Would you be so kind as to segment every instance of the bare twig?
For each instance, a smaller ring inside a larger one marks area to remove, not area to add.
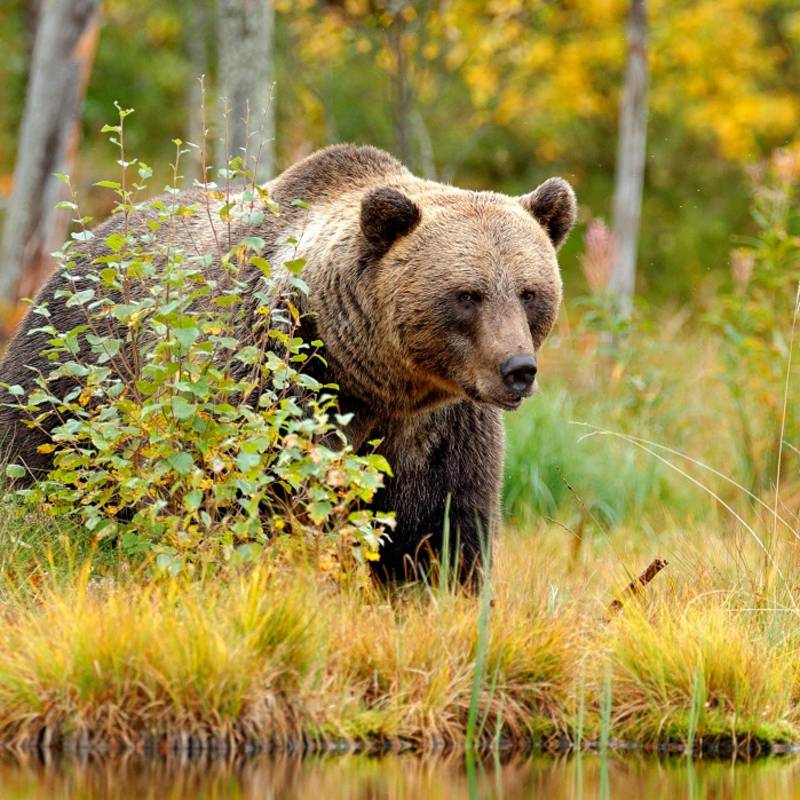
[[[668,565],[668,561],[656,557],[639,577],[634,580],[613,600],[609,606],[606,619],[608,619],[622,609],[625,601],[628,597],[634,597],[640,594],[642,589],[654,579],[656,575]]]

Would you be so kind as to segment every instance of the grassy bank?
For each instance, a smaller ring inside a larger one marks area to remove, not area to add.
[[[445,585],[417,586],[389,593],[332,578],[296,561],[269,561],[214,577],[156,581],[113,549],[93,547],[91,537],[78,530],[59,530],[25,512],[10,512],[0,527],[3,613],[0,617],[0,740],[7,746],[108,749],[321,750],[337,745],[418,749],[528,747],[535,742],[586,748],[671,742],[692,748],[800,741],[800,612],[798,605],[797,494],[792,471],[784,482],[776,525],[772,496],[751,496],[724,475],[737,476],[739,438],[732,425],[732,401],[720,385],[717,351],[674,332],[648,341],[659,350],[659,391],[584,360],[581,342],[565,334],[555,341],[543,370],[550,384],[509,422],[507,525],[497,545],[488,593],[470,598]],[[656,557],[668,560],[668,567],[615,614],[608,607],[633,579]],[[642,441],[670,441],[673,452]],[[597,428],[624,436],[597,435]]]
[[[771,587],[750,584],[743,565],[758,561],[757,549],[741,538],[731,550],[712,529],[663,532],[656,548],[671,564],[642,594],[607,621],[609,600],[652,555],[653,545],[631,531],[587,545],[576,561],[568,533],[546,525],[537,530],[507,531],[498,546],[488,617],[481,623],[481,600],[436,588],[414,588],[391,596],[334,585],[307,570],[260,567],[226,581],[146,583],[129,576],[93,578],[87,569],[6,594],[0,626],[0,741],[15,748],[43,744],[64,748],[210,748],[323,749],[334,741],[374,746],[384,742],[426,751],[463,746],[469,736],[477,746],[528,746],[535,738],[557,735],[576,744],[678,740],[699,746],[708,737],[800,742],[800,619],[789,589],[777,578]],[[795,547],[780,549],[782,573],[797,574]]]

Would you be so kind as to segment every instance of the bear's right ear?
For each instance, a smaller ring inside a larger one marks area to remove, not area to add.
[[[544,228],[555,248],[558,249],[575,223],[577,215],[577,204],[575,194],[569,183],[560,177],[552,177],[541,184],[532,192],[517,199],[521,204]]]
[[[372,255],[379,258],[384,255],[395,241],[411,232],[419,223],[421,219],[420,209],[411,199],[398,190],[390,187],[380,187],[371,190],[362,198],[360,220],[361,230],[370,246]]]

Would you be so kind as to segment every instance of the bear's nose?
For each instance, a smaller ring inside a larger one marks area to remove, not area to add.
[[[500,365],[500,374],[505,385],[517,395],[521,395],[533,385],[537,371],[537,362],[534,355],[518,355],[510,358]]]

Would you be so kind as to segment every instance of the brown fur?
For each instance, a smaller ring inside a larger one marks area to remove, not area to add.
[[[276,268],[290,258],[306,258],[304,277],[310,288],[305,336],[322,338],[329,367],[324,378],[339,383],[342,409],[356,414],[347,434],[356,448],[377,437],[396,475],[374,500],[377,508],[397,510],[397,527],[383,553],[380,569],[396,576],[421,553],[439,551],[446,500],[451,497],[451,530],[459,536],[466,573],[480,561],[480,531],[488,536],[498,521],[503,452],[502,407],[515,407],[522,398],[504,383],[498,369],[513,356],[533,356],[553,325],[562,296],[556,251],[575,220],[575,197],[566,182],[553,178],[520,200],[490,192],[471,192],[417,178],[392,157],[376,148],[344,145],[324,149],[290,168],[268,186],[282,210],[254,230],[233,229],[233,242],[254,232],[269,243],[266,255]],[[0,367],[0,380],[31,388],[32,374],[25,366],[39,365],[43,337],[26,335],[39,319],[27,317]],[[47,468],[47,458],[35,451],[44,438],[21,427],[12,409],[1,410],[0,423],[15,440],[14,453],[37,472]],[[227,230],[212,231],[205,214],[184,221],[176,234],[183,246],[213,252],[227,248]],[[79,312],[53,297],[65,278],[55,275],[38,298],[49,302],[53,323],[66,330],[77,323]],[[81,269],[92,270],[90,260],[102,252],[102,239],[120,223],[114,219],[101,226]],[[308,210],[291,204],[296,198],[308,202]]]

